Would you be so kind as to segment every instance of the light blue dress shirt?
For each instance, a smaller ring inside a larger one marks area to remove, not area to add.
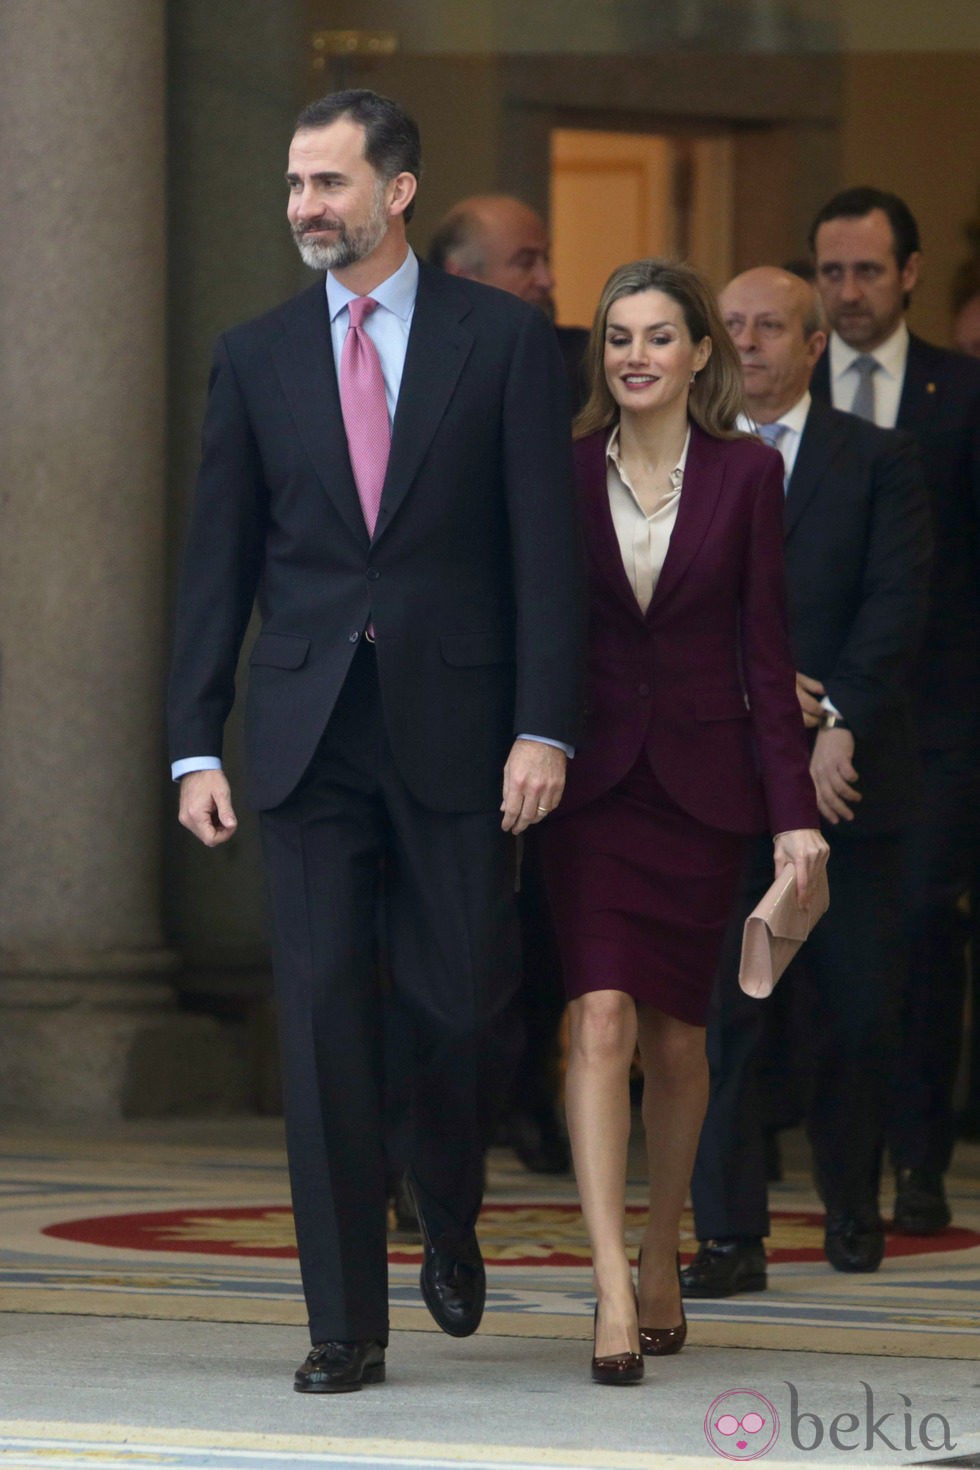
[[[389,277],[370,293],[379,306],[365,318],[365,329],[378,351],[384,379],[389,420],[393,422],[398,399],[417,293],[419,274],[418,260],[410,248],[402,265]],[[325,283],[335,368],[339,378],[342,351],[349,324],[348,303],[357,296],[328,272]],[[177,781],[184,775],[194,771],[223,769],[221,760],[213,756],[186,757],[172,763],[172,780]],[[573,748],[546,737],[523,735],[524,738],[555,746],[571,757]]]

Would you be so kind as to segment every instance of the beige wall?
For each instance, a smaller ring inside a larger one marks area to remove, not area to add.
[[[845,57],[842,120],[842,186],[867,182],[896,192],[906,200],[918,219],[925,252],[925,273],[915,295],[911,317],[913,328],[938,343],[949,342],[949,290],[954,270],[968,253],[963,229],[980,205],[980,52],[861,53]]]

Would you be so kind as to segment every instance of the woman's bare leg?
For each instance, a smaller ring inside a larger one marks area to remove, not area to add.
[[[676,1267],[680,1219],[687,1196],[708,1096],[708,1070],[705,1052],[705,1028],[687,1024],[651,1006],[640,1006],[638,1016],[638,1040],[644,1072],[643,1108],[650,1195],[648,1222],[643,1237],[643,1268],[639,1283],[640,1321],[645,1327],[666,1328],[681,1325],[681,1302]]]
[[[565,1090],[568,1128],[582,1210],[591,1245],[595,1288],[599,1307],[596,1347],[597,1357],[639,1351],[638,1327],[630,1266],[625,1247],[625,1192],[630,1119],[629,1073],[637,1038],[636,1005],[630,996],[612,989],[589,993],[569,1003],[570,1045]]]

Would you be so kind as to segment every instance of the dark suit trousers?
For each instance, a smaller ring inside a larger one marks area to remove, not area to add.
[[[510,1026],[518,971],[513,895],[513,840],[501,833],[499,811],[447,815],[424,808],[411,796],[394,767],[386,734],[373,648],[367,641],[359,649],[317,753],[298,789],[281,807],[262,814],[262,834],[273,927],[273,952],[283,1065],[287,1143],[299,1256],[313,1341],[388,1338],[383,1076],[384,1004],[375,957],[379,870],[385,873],[383,900],[392,985],[412,1020],[418,1046],[410,1164],[428,1227],[447,1246],[476,1223],[483,1187],[483,1151],[491,1133],[494,1092],[504,1084],[516,1049]]]
[[[807,1123],[818,1186],[828,1210],[844,1210],[876,1218],[884,1108],[894,1065],[896,1004],[901,982],[901,837],[891,835],[859,837],[833,834],[829,869],[832,904],[779,984],[804,986],[812,1046],[809,1056],[799,1059],[809,1075]],[[728,931],[709,1016],[707,1042],[710,1076],[710,1099],[691,1183],[697,1238],[763,1237],[769,1233],[763,1133],[757,1074],[758,1051],[767,1005],[742,995],[737,979],[742,922],[772,880],[772,843],[766,838],[754,845],[733,919]]]
[[[969,750],[923,751],[924,787],[923,815],[908,834],[906,849],[906,926],[908,962],[902,1012],[899,1060],[887,1137],[895,1168],[907,1167],[943,1174],[949,1166],[955,1141],[954,1090],[962,1045],[969,922],[958,903],[971,885],[972,850],[980,830],[976,758]]]

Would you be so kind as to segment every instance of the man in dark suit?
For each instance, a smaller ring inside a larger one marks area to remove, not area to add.
[[[541,309],[554,323],[556,312],[554,293],[556,283],[550,260],[550,241],[545,223],[532,208],[513,195],[494,194],[474,196],[457,202],[438,226],[430,243],[428,262],[452,274],[498,287]],[[580,408],[584,394],[583,360],[589,334],[583,326],[554,326],[567,375],[573,412]]]
[[[385,922],[394,985],[420,1036],[410,1177],[424,1234],[422,1293],[438,1324],[457,1337],[477,1329],[486,1285],[475,1233],[493,1086],[515,1051],[507,1020],[516,985],[512,836],[547,816],[559,800],[576,725],[582,599],[570,471],[569,417],[562,368],[547,321],[527,305],[419,265],[405,238],[420,169],[418,128],[395,103],[361,90],[333,94],[303,110],[289,150],[288,218],[304,261],[328,277],[262,318],[226,333],[217,346],[203,439],[203,456],[182,575],[170,701],[171,752],[181,785],[181,821],[210,847],[231,838],[236,818],[219,759],[237,655],[255,598],[263,621],[252,654],[245,729],[249,799],[259,809],[270,899],[293,1207],[313,1348],[294,1380],[298,1391],[340,1392],[383,1380],[388,1327],[380,1009],[375,966],[377,880],[383,862]]]
[[[571,1165],[568,1145],[558,1114],[560,1030],[565,1004],[559,957],[547,903],[535,835],[525,837],[518,897],[524,979],[522,994],[526,1042],[514,1071],[508,1100],[501,1118],[500,1139],[507,1142],[528,1170],[549,1174],[566,1173]],[[430,242],[428,262],[450,274],[502,289],[539,308],[554,323],[556,313],[548,231],[543,219],[523,201],[509,194],[472,195],[454,205],[437,227]],[[573,412],[580,407],[584,393],[583,360],[589,334],[585,328],[554,326],[567,375]]]
[[[804,719],[813,736],[811,771],[830,846],[831,907],[780,984],[805,984],[816,1026],[807,1122],[819,1188],[826,1207],[825,1250],[839,1271],[874,1270],[885,1248],[877,1205],[880,1141],[890,1068],[889,1020],[895,1009],[901,949],[900,892],[902,836],[913,812],[916,763],[906,682],[924,618],[929,554],[928,518],[922,478],[911,443],[811,400],[807,384],[826,341],[815,291],[802,279],[770,266],[737,276],[721,294],[721,309],[742,360],[750,427],[779,447],[786,469],[785,548],[791,640]],[[708,1028],[711,1092],[691,1187],[700,1252],[681,1275],[686,1296],[719,1297],[766,1286],[765,1235],[769,1234],[764,1141],[756,1092],[756,1054],[767,1006],[740,993],[737,975],[742,922],[772,879],[770,844],[757,844],[728,934]]]
[[[953,1093],[962,1040],[968,928],[958,902],[969,887],[980,800],[980,364],[929,344],[908,331],[904,316],[921,262],[918,225],[905,203],[893,194],[861,186],[835,196],[818,214],[811,232],[819,290],[832,330],[828,353],[814,374],[813,395],[885,427],[903,429],[917,442],[928,487],[935,545],[929,617],[914,683],[914,712],[924,775],[922,816],[909,831],[906,854],[906,929],[908,960],[897,1082],[887,1135],[896,1174],[895,1227],[909,1234],[930,1234],[951,1220],[943,1182],[954,1144]]]

